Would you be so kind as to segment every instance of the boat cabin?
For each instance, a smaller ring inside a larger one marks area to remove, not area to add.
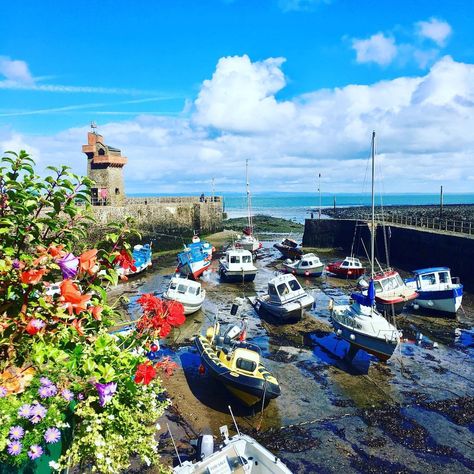
[[[394,271],[389,271],[374,276],[374,286],[376,293],[395,291],[400,288],[404,288],[405,284],[398,272]],[[361,282],[363,287],[368,287],[368,281],[364,279],[364,283]]]
[[[359,259],[358,258],[350,257],[346,257],[342,263],[341,264],[341,268],[344,269],[359,269],[363,268],[361,263]]]
[[[230,354],[226,354],[223,350],[219,355],[221,359],[231,357],[231,363],[229,369],[232,371],[244,372],[250,374],[255,374],[257,370],[260,363],[260,356],[258,352],[244,348],[235,348]]]
[[[298,266],[301,268],[311,268],[316,266],[321,265],[321,262],[318,256],[317,256],[313,253],[307,253],[309,254],[304,254],[299,262]]]
[[[306,294],[297,279],[291,274],[286,275],[282,275],[272,279],[268,283],[268,294],[271,302],[281,304],[288,302],[295,298],[300,297]]]
[[[171,279],[169,290],[171,292],[184,295],[185,294],[193,296],[199,296],[201,292],[201,284],[198,282],[182,278],[175,278],[177,277]]]
[[[429,268],[417,270],[414,271],[414,278],[409,281],[416,281],[417,289],[424,290],[428,290],[445,289],[452,286],[453,283],[449,268],[445,267],[432,267],[434,268]]]

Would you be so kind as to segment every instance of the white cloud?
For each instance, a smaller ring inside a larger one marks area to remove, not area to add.
[[[221,58],[218,63],[212,79],[204,81],[195,103],[196,111],[194,118],[198,124],[236,132],[246,132],[270,130],[285,125],[292,117],[294,113],[294,105],[290,102],[278,102],[274,95],[285,86],[286,82],[281,66],[285,60],[281,58],[272,58],[252,63],[247,55]]]
[[[372,130],[376,129],[378,141],[378,162],[384,178],[385,192],[437,192],[440,181],[448,192],[471,192],[474,173],[474,65],[457,62],[448,56],[437,61],[425,75],[418,77],[402,77],[369,85],[349,85],[340,88],[320,90],[281,102],[274,96],[285,84],[281,59],[252,63],[246,56],[239,58],[222,58],[211,80],[203,83],[191,117],[141,116],[125,121],[115,121],[99,125],[99,131],[110,145],[119,147],[129,159],[125,172],[127,192],[154,192],[199,194],[210,191],[211,178],[216,177],[216,191],[245,191],[245,159],[250,158],[252,191],[314,191],[317,172],[323,175],[323,190],[334,192],[368,192],[363,186]],[[86,124],[81,128],[69,129],[52,136],[28,135],[0,128],[0,146],[28,146],[42,157],[42,165],[69,164],[78,173],[86,173],[86,157],[80,152],[88,130]],[[266,97],[271,99],[267,110]],[[265,127],[253,128],[264,123]]]
[[[379,32],[379,33],[373,35],[367,39],[353,39],[352,43],[352,47],[356,52],[356,61],[359,63],[363,63],[374,62],[380,65],[388,65],[393,61],[397,54],[397,47],[394,38],[385,36],[384,33]]]
[[[21,60],[13,60],[6,56],[0,56],[0,73],[4,78],[4,82],[12,84],[21,84],[25,86],[32,85],[34,84],[34,80],[29,70],[28,66],[26,62]]]
[[[418,35],[424,38],[427,38],[435,42],[438,46],[442,47],[445,46],[447,38],[451,35],[452,31],[450,24],[445,21],[434,18],[431,18],[427,21],[421,21],[416,24]]]

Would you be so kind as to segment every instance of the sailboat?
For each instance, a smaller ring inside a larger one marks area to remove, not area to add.
[[[374,269],[375,235],[375,216],[374,193],[375,163],[375,131],[372,135],[372,217],[370,226],[371,234],[371,276],[366,294],[358,293],[352,293],[352,303],[343,305],[334,305],[332,299],[330,305],[330,320],[337,335],[348,342],[351,347],[348,356],[352,359],[360,348],[386,362],[392,356],[400,341],[400,333],[395,326],[388,321],[376,308],[375,301]]]
[[[251,252],[255,252],[261,248],[262,248],[262,244],[254,234],[253,221],[251,202],[251,198],[249,182],[248,167],[248,158],[246,161],[246,183],[247,205],[247,212],[248,224],[243,230],[243,235],[236,240],[235,245],[236,248],[241,248],[247,250]]]

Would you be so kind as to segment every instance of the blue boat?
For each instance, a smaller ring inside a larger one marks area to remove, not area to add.
[[[152,265],[152,253],[151,244],[147,244],[143,245],[139,244],[134,246],[132,253],[132,257],[133,263],[136,269],[135,271],[129,268],[125,269],[121,267],[118,268],[117,271],[120,275],[130,276],[138,274],[142,272]]]
[[[179,253],[177,257],[178,261],[177,271],[184,276],[196,279],[211,265],[212,255],[214,249],[211,244],[205,241],[201,241],[198,236],[194,236],[191,243],[184,246],[184,251]]]
[[[425,309],[431,310],[442,313],[455,314],[461,305],[463,293],[463,286],[457,277],[451,277],[450,270],[448,267],[433,267],[429,268],[414,270],[412,278],[405,279],[405,282],[408,287],[412,288],[418,293],[418,297],[414,301],[414,303]]]

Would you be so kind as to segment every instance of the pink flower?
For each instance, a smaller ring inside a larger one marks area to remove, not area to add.
[[[71,253],[68,253],[57,261],[62,273],[63,279],[67,279],[74,278],[77,274],[79,263],[79,259]]]
[[[31,444],[30,449],[28,452],[28,456],[33,460],[39,458],[43,453],[43,449],[38,445],[32,445]]]
[[[50,444],[58,442],[61,436],[60,431],[56,427],[52,427],[47,429],[44,436],[45,441]]]

